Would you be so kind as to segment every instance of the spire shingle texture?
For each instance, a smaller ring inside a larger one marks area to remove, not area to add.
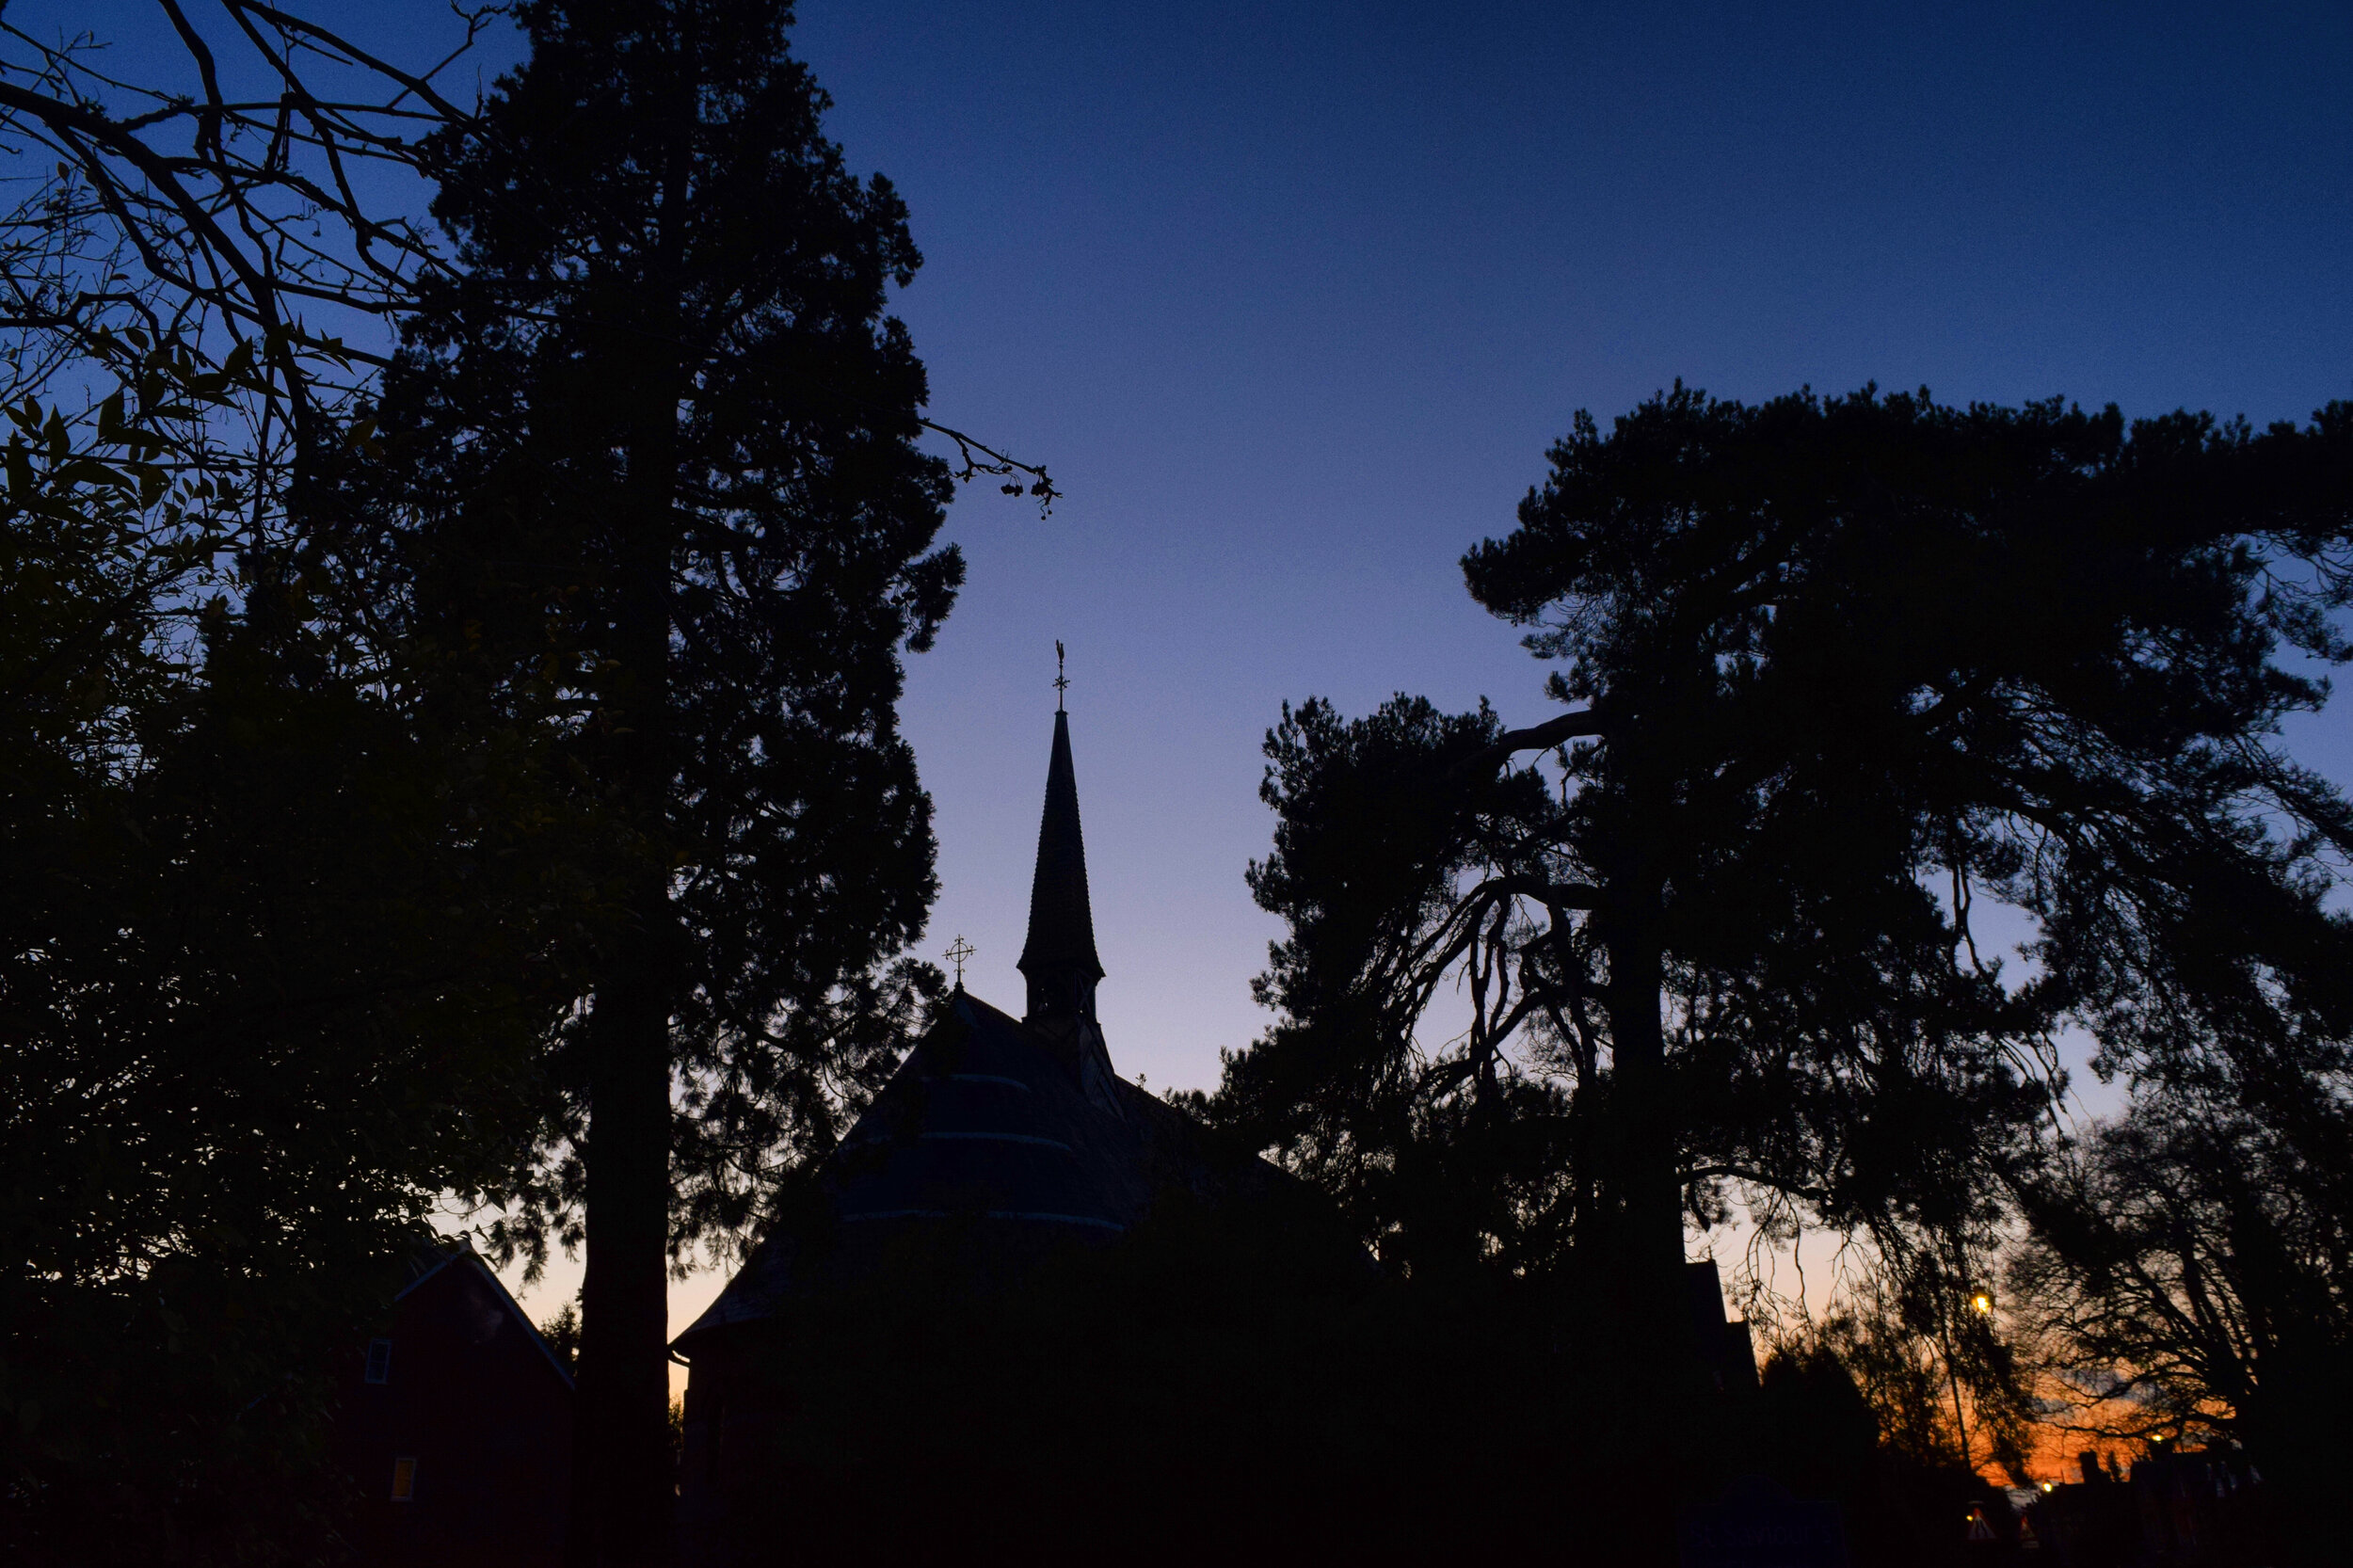
[[[1081,831],[1066,713],[1057,712],[1034,875],[1027,939],[1016,968],[1033,981],[1049,972],[1076,968],[1094,981],[1104,976],[1094,940]]]

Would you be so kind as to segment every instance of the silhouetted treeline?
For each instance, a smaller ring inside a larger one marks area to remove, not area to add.
[[[1854,1562],[1894,1565],[1970,1561],[1957,1523],[2000,1495],[1961,1467],[1886,1447],[1876,1414],[1837,1356],[1819,1351],[1769,1360],[1760,1387],[1713,1387],[1695,1397],[1656,1387],[1624,1354],[1608,1292],[1575,1269],[1527,1279],[1481,1270],[1408,1275],[1373,1267],[1326,1207],[1302,1192],[1291,1203],[1209,1211],[1176,1194],[1115,1248],[1072,1248],[1013,1278],[995,1270],[976,1226],[913,1239],[882,1269],[795,1304],[730,1379],[723,1444],[686,1451],[684,1487],[723,1523],[691,1539],[715,1560],[750,1565],[850,1551],[890,1561],[1016,1551],[1047,1560],[1183,1561],[1220,1552],[1256,1558],[1406,1560],[1544,1552],[1610,1563],[1671,1560],[1678,1512],[1743,1477],[1764,1476],[1800,1498],[1838,1502]],[[1668,1467],[1628,1441],[1666,1401],[1680,1414]]]
[[[1247,1148],[1273,1150],[1322,1196],[1241,1222],[1171,1204],[1128,1242],[975,1284],[952,1227],[869,1288],[807,1304],[775,1352],[771,1435],[721,1457],[765,1543],[935,1544],[966,1522],[1053,1549],[1460,1550],[1538,1540],[1658,1558],[1678,1512],[1749,1470],[1845,1505],[1858,1552],[1929,1561],[1976,1464],[2015,1467],[2061,1393],[2121,1437],[2236,1444],[2272,1479],[2293,1550],[2315,1561],[2346,1447],[2353,933],[2339,904],[2353,811],[2280,747],[2281,721],[2320,704],[2353,580],[2353,407],[2271,427],[1879,394],[1725,403],[1677,388],[1609,427],[1580,417],[1510,532],[1465,557],[1472,596],[1527,632],[1563,712],[1523,728],[1404,696],[1360,719],[1304,701],[1268,737],[1274,845],[1250,885],[1289,927],[1258,985],[1278,1021],[1191,1105]],[[681,1249],[754,1232],[889,1065],[941,989],[904,952],[935,896],[929,804],[895,719],[904,652],[928,647],[962,579],[937,535],[952,482],[988,472],[1050,501],[1045,476],[959,437],[956,469],[921,453],[925,375],[887,298],[920,262],[897,195],[844,168],[781,4],[532,0],[516,10],[530,54],[472,105],[283,11],[227,0],[236,57],[167,7],[188,80],[123,85],[18,32],[1,116],[40,180],[0,230],[8,441],[0,547],[0,1548],[32,1561],[331,1559],[346,1487],[322,1462],[330,1382],[445,1196],[504,1206],[488,1239],[522,1257],[582,1242],[579,1560],[659,1560],[673,1493],[663,1297]],[[1790,1337],[1753,1395],[1721,1386],[1687,1305],[1686,1236],[1747,1216],[1771,1240],[1826,1227],[1866,1245],[1879,1290],[1868,1328]],[[2064,1029],[2133,1090],[2129,1114],[2077,1140],[2053,1120]],[[2033,929],[2031,965],[2004,964],[1977,917],[1991,900]],[[306,311],[391,322],[392,352],[333,341]],[[371,210],[359,167],[413,182],[426,215]],[[272,83],[268,114],[221,86],[222,60]]]
[[[14,424],[0,510],[0,1557],[34,1562],[312,1560],[332,1553],[348,1484],[323,1464],[333,1368],[384,1302],[442,1193],[498,1184],[538,1128],[547,1035],[574,993],[559,933],[596,902],[567,867],[565,812],[529,740],[425,701],[429,674],[357,580],[322,557],[296,497],[325,449],[365,445],[348,397],[366,368],[298,318],[304,301],[366,311],[405,289],[396,266],[413,233],[375,230],[379,274],[294,240],[366,216],[304,189],[261,116],[192,80],[187,96],[114,90],[81,54],[9,35],[8,119],[25,194],[0,224],[0,295],[8,303],[1,378]],[[355,95],[298,137],[308,149],[382,127]],[[137,156],[161,146],[185,153],[162,181]],[[283,56],[293,36],[264,22],[252,48]]]
[[[187,81],[125,86],[19,33],[8,122],[47,159],[1,250],[18,331],[5,570],[8,901],[4,973],[7,1279],[0,1281],[0,1541],[63,1559],[332,1555],[340,1484],[318,1464],[328,1361],[346,1353],[443,1195],[504,1205],[488,1240],[539,1257],[552,1239],[587,1247],[581,1351],[581,1560],[658,1558],[668,1524],[665,1287],[675,1251],[746,1225],[796,1152],[825,1144],[940,986],[902,954],[935,896],[929,805],[895,721],[904,650],[926,648],[962,576],[936,537],[955,472],[917,449],[925,376],[885,298],[920,262],[889,184],[853,178],[818,128],[824,97],[787,47],[788,7],[573,3],[517,7],[529,56],[472,105],[296,17],[235,3],[221,39],[160,8],[187,51]],[[352,170],[388,163],[432,201],[431,223],[363,205]],[[301,311],[376,314],[398,338],[389,360],[297,324]],[[1050,501],[1046,478],[962,438],[962,477],[991,472]],[[260,71],[285,114],[256,114],[221,71]]]
[[[584,1243],[575,1532],[614,1562],[657,1556],[668,1527],[668,1261],[711,1231],[741,1230],[764,1194],[758,1176],[786,1150],[829,1140],[844,1096],[871,1083],[938,982],[898,955],[920,932],[936,888],[929,804],[895,720],[904,650],[927,648],[963,577],[954,547],[935,548],[952,480],[947,464],[916,449],[924,372],[884,299],[920,262],[888,182],[853,178],[818,126],[824,95],[787,47],[785,6],[573,2],[520,8],[531,52],[469,121],[441,131],[424,152],[456,266],[422,289],[376,411],[392,462],[368,462],[342,493],[426,642],[445,657],[452,698],[545,741],[606,832],[594,855],[618,916],[584,948],[584,1014],[559,1042],[544,1162],[501,1191],[513,1206],[504,1234],[536,1248],[556,1229]]]
[[[2353,832],[2343,794],[2280,748],[2279,723],[2326,697],[2307,661],[2341,662],[2353,547],[2353,404],[2260,430],[2186,413],[2139,423],[2064,406],[1941,408],[1922,393],[1729,404],[1677,388],[1603,428],[1581,417],[1511,533],[1464,558],[1473,597],[1529,632],[1566,714],[1520,729],[1402,696],[1359,720],[1310,700],[1269,734],[1265,797],[1278,816],[1273,854],[1250,872],[1258,901],[1289,923],[1258,986],[1281,1021],[1228,1064],[1209,1111],[1340,1193],[1384,1255],[1405,1264],[1582,1272],[1613,1305],[1611,1342],[1668,1391],[1689,1358],[1670,1302],[1687,1232],[1746,1217],[1785,1240],[1808,1225],[1867,1241],[1899,1321],[1950,1384],[1966,1460],[2018,1469],[2055,1375],[2121,1394],[2141,1436],[2209,1432],[2241,1441],[2308,1507],[2347,1450],[2319,1412],[2349,1365],[2345,1218],[2353,927],[2331,902]],[[2077,1147],[2063,1130],[2058,1032],[2080,1028],[2164,1131],[2112,1129]],[[1991,902],[2025,918],[2034,968],[2019,973],[1972,918]],[[2009,1287],[2073,1292],[2030,1346],[2011,1331]],[[1663,1465],[1687,1417],[1669,1397],[1645,1437]],[[2218,1168],[2186,1189],[2162,1166],[2202,1144]],[[2030,1233],[2039,1261],[2003,1275],[2003,1252]]]

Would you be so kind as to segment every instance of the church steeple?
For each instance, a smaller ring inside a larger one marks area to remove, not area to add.
[[[1094,940],[1080,824],[1066,712],[1057,712],[1033,881],[1027,940],[1017,965],[1027,983],[1027,1023],[1055,1032],[1080,1025],[1096,1027],[1096,987],[1103,973]]]

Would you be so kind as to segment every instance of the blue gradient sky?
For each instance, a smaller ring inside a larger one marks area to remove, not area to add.
[[[1155,1086],[1213,1083],[1217,1054],[1262,1027],[1246,989],[1275,927],[1250,904],[1241,873],[1268,840],[1257,744],[1283,700],[1321,693],[1358,712],[1402,688],[1462,708],[1487,695],[1515,722],[1541,717],[1540,669],[1463,594],[1455,562],[1467,544],[1503,530],[1577,408],[1609,417],[1678,377],[1723,396],[1925,385],[1943,400],[2044,398],[2299,419],[2353,385],[2353,9],[2315,6],[1097,6],[808,0],[797,39],[838,104],[829,122],[855,169],[886,171],[906,195],[928,265],[899,305],[932,369],[935,417],[1048,464],[1069,497],[1049,520],[979,486],[952,512],[971,581],[936,651],[913,662],[905,719],[937,804],[942,894],[926,952],[968,936],[975,993],[1017,1009],[1017,957],[1050,731],[1054,638],[1071,647],[1070,705],[1113,1058]],[[388,0],[352,22],[390,46],[447,32],[438,6]],[[2353,779],[2353,741],[2338,710],[2292,731],[2307,760]],[[152,35],[147,7],[109,0],[97,25]]]
[[[1070,498],[1047,522],[983,490],[954,510],[972,581],[936,653],[915,662],[906,719],[938,805],[943,890],[930,948],[962,931],[979,947],[974,990],[1017,1006],[1016,957],[1049,729],[1052,638],[1071,645],[1073,724],[1114,1057],[1156,1084],[1213,1082],[1216,1053],[1261,1027],[1246,989],[1274,926],[1249,903],[1241,870],[1268,841],[1257,745],[1283,699],[1322,693],[1357,711],[1400,689],[1540,717],[1539,668],[1464,596],[1455,563],[1467,543],[1502,530],[1576,408],[1615,413],[1678,376],[1723,396],[1922,384],[1948,401],[2066,396],[2147,413],[2186,405],[2268,421],[2353,391],[2353,10],[2071,7],[982,7],[815,1],[804,7],[799,44],[839,103],[830,123],[856,168],[886,170],[908,197],[929,264],[901,306],[933,368],[936,416],[1048,460]],[[2313,760],[2353,777],[2341,713],[2297,733]]]
[[[942,893],[925,952],[968,936],[975,992],[1011,1007],[1050,726],[1053,639],[1072,648],[1070,703],[1114,1058],[1156,1085],[1205,1085],[1263,1022],[1246,991],[1275,927],[1250,904],[1241,872],[1268,841],[1257,744],[1284,700],[1321,693],[1357,712],[1401,689],[1463,708],[1485,695],[1516,722],[1541,716],[1540,669],[1463,594],[1455,561],[1470,542],[1503,530],[1577,408],[1609,417],[1678,377],[1722,396],[1924,385],[1947,401],[2065,396],[2144,414],[2185,406],[2297,419],[2353,384],[2353,8],[2128,5],[1134,6],[808,0],[796,41],[838,103],[828,123],[856,170],[887,172],[906,195],[928,264],[898,304],[932,370],[935,417],[1049,465],[1068,497],[1048,520],[979,485],[952,511],[971,581],[936,651],[913,661],[905,720],[937,805]],[[149,0],[19,0],[19,25],[86,25],[120,41],[122,66],[183,69]],[[310,8],[397,59],[438,58],[454,31],[440,0]],[[2335,712],[2294,731],[2309,760],[2353,779],[2353,737]],[[514,56],[511,34],[479,52],[487,71]]]

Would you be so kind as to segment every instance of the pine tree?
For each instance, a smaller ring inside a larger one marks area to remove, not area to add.
[[[1292,926],[1262,987],[1289,1016],[1227,1069],[1227,1111],[1318,1157],[1352,1151],[1379,1170],[1407,1169],[1348,1096],[1414,1052],[1413,1027],[1448,968],[1460,967],[1478,1015],[1465,1053],[1431,1064],[1440,1088],[1515,1028],[1520,1068],[1602,1092],[1601,1135],[1584,1143],[1599,1201],[1576,1223],[1577,1252],[1615,1294],[1631,1385],[1673,1391],[1695,1365],[1680,1297],[1685,1220],[1721,1217],[1725,1181],[1771,1197],[1776,1216],[1871,1233],[1928,1320],[1966,1326],[2005,1193],[2032,1170],[2034,1129],[2058,1074],[2051,1033],[2071,1020],[2096,1033],[2112,1066],[2167,1075],[2202,1071],[2179,1020],[2291,1016],[2335,1038],[2353,1024],[2344,976],[2353,931],[2323,897],[2353,842],[2353,807],[2277,747],[2280,718],[2326,696],[2281,655],[2353,656],[2330,618],[2353,595],[2353,408],[2260,431],[2187,413],[2136,423],[2053,404],[1953,409],[1911,396],[1788,397],[1745,407],[1676,389],[1602,429],[1582,415],[1512,532],[1465,557],[1471,593],[1559,665],[1548,689],[1577,710],[1521,731],[1396,703],[1353,725],[1312,704],[1271,736],[1268,795],[1283,820],[1254,889]],[[1971,925],[1979,898],[2010,904],[2038,927],[2040,979],[2007,981]],[[1557,754],[1559,805],[1497,789],[1496,770],[1516,753]],[[1527,1217],[1547,1189],[1529,1183],[1493,1207]]]

